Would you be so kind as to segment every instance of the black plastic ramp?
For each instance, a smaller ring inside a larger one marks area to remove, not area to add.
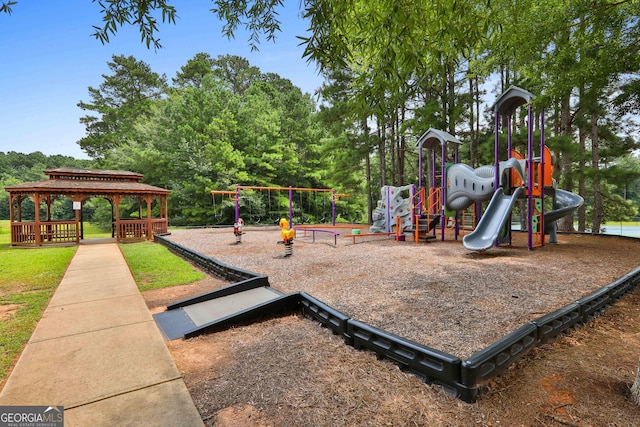
[[[183,309],[197,327],[219,320],[233,314],[275,299],[283,295],[279,292],[275,291],[269,287],[261,287],[226,296],[219,298],[184,307]]]
[[[209,325],[230,317],[237,313],[245,312],[253,307],[261,306],[268,302],[283,297],[281,293],[269,287],[258,287],[184,306],[156,314],[153,317],[166,338],[170,340],[181,338],[188,332],[192,332],[205,325]]]

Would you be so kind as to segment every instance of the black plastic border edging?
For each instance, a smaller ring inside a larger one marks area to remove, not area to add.
[[[576,301],[576,303],[580,306],[581,310],[582,320],[581,318],[582,323],[586,323],[596,317],[610,305],[612,304],[609,287],[606,286]]]
[[[301,291],[301,302],[303,315],[307,318],[318,322],[332,331],[334,334],[343,336],[347,344],[353,345],[353,341],[347,333],[347,323],[350,317],[336,310],[313,297]]]
[[[154,235],[154,240],[164,245],[170,250],[193,263],[203,270],[213,275],[232,282],[254,278],[262,275],[228,265],[187,248],[164,238],[158,235]]]
[[[531,323],[537,327],[537,342],[542,343],[557,336],[580,323],[583,318],[581,306],[576,303],[572,303],[553,312],[532,321]]]
[[[461,382],[470,388],[477,387],[478,383],[486,381],[502,373],[531,349],[538,344],[537,333],[538,328],[532,323],[528,323],[482,350],[473,354],[470,358],[463,362],[461,366]]]
[[[435,383],[441,386],[454,395],[467,401],[476,399],[477,391],[475,387],[467,387],[458,381],[462,362],[460,358],[438,350],[430,348],[350,318],[347,323],[348,334],[352,337],[354,348],[359,349],[365,348],[374,352],[380,358],[386,358],[395,362],[401,369],[412,373],[428,383]]]
[[[427,383],[436,383],[455,396],[469,402],[475,401],[478,392],[475,386],[469,387],[459,382],[461,361],[458,357],[422,345],[355,320],[301,291],[301,303],[303,314],[306,318],[317,321],[336,335],[342,336],[346,344],[350,345],[357,349],[365,349],[375,352],[378,358],[386,358],[396,363],[401,369],[412,373]]]

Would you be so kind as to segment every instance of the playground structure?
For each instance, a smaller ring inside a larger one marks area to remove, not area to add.
[[[348,197],[348,194],[338,193],[333,189],[296,187],[280,187],[254,186],[236,185],[234,190],[212,190],[211,192],[215,211],[217,209],[216,200],[216,195],[227,196],[235,205],[234,223],[237,223],[240,218],[240,207],[241,193],[249,191],[267,191],[269,195],[269,204],[271,201],[271,192],[277,192],[284,191],[288,192],[288,221],[292,227],[294,223],[294,201],[293,192],[323,194],[330,194],[331,202],[331,225],[336,226],[336,202],[341,198]],[[278,212],[277,218],[274,222],[275,225],[285,213]]]
[[[493,107],[495,120],[494,165],[487,165],[474,169],[468,165],[459,163],[459,140],[445,131],[430,128],[415,143],[419,150],[419,181],[417,190],[412,186],[382,188],[371,231],[376,232],[382,231],[391,232],[395,217],[401,218],[402,230],[414,232],[416,244],[421,239],[435,238],[437,225],[440,224],[441,240],[445,240],[445,229],[449,218],[453,219],[455,240],[459,235],[465,218],[476,216],[480,219],[477,224],[471,220],[473,231],[462,238],[465,248],[476,251],[483,251],[502,244],[511,244],[511,214],[518,199],[526,197],[527,245],[529,249],[544,246],[546,234],[550,235],[549,243],[557,243],[556,232],[556,221],[565,215],[569,215],[584,202],[581,196],[556,188],[556,184],[552,177],[553,165],[551,152],[544,142],[544,117],[542,112],[538,118],[540,132],[538,156],[534,156],[535,148],[533,137],[534,117],[530,101],[535,97],[528,91],[512,86],[498,98]],[[511,117],[520,106],[527,106],[527,151],[525,157],[512,147]],[[500,119],[504,115],[507,126],[507,160],[500,161]],[[429,187],[423,186],[423,153],[425,149],[433,151]],[[450,143],[454,146],[453,164],[447,163],[447,147]],[[552,196],[552,210],[545,212],[544,195]],[[486,209],[482,212],[482,202],[488,202]],[[405,192],[410,192],[409,197],[401,197]],[[440,165],[436,164],[439,153]],[[467,213],[467,209],[473,209],[472,213]]]

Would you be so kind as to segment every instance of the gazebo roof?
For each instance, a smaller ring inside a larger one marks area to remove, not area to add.
[[[43,171],[52,179],[23,183],[5,187],[6,191],[10,193],[23,193],[36,191],[54,193],[76,193],[99,194],[114,193],[137,194],[169,194],[170,190],[138,182],[143,178],[142,174],[126,171],[66,168],[57,168]]]
[[[71,168],[55,168],[45,170],[44,173],[52,179],[66,179],[101,180],[109,180],[140,181],[143,177],[143,175],[135,172],[120,170],[107,170],[93,169]]]
[[[36,182],[29,182],[5,187],[6,192],[29,192],[34,191],[67,192],[94,193],[100,192],[105,193],[136,193],[169,194],[170,190],[146,184],[135,182],[99,181],[91,181],[50,179],[52,180],[44,180]]]

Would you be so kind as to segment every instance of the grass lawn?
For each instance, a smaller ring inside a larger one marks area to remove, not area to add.
[[[144,291],[152,289],[157,289],[180,284],[187,284],[203,278],[206,275],[181,258],[173,254],[164,246],[147,241],[133,244],[121,244],[120,247],[128,264],[132,270],[135,281],[140,291]]]
[[[0,220],[0,287],[0,385],[5,381],[10,367],[26,344],[48,304],[78,246],[65,247],[57,246],[34,248],[11,248],[10,243],[10,234],[9,221]],[[120,245],[140,290],[154,289],[193,282],[202,278],[206,275],[192,266],[192,265],[168,251],[166,247],[149,242]],[[101,233],[85,225],[85,237],[110,237],[110,233]]]
[[[69,262],[78,247],[50,247],[35,249],[10,248],[10,241],[9,221],[0,221],[0,270],[2,274],[0,280],[0,383],[4,382],[9,367],[27,342],[63,275]]]
[[[83,227],[84,239],[95,238],[111,238],[111,231],[105,231],[100,230],[95,224],[84,222]]]

